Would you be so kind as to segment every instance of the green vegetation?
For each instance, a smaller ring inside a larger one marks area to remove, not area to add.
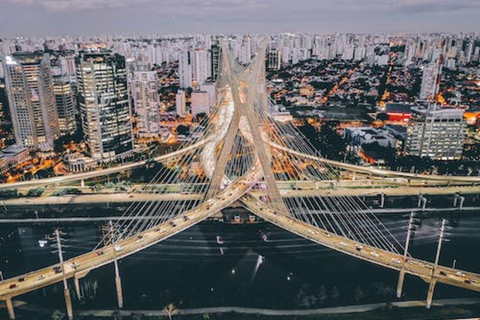
[[[72,195],[81,195],[83,192],[80,190],[76,188],[66,188],[64,189],[55,191],[53,194],[53,196],[57,196]]]
[[[27,194],[26,197],[39,197],[44,193],[44,189],[42,188],[37,188],[33,189],[30,189]]]
[[[0,199],[3,200],[7,199],[18,198],[19,197],[18,190],[16,189],[3,189],[1,190],[0,191]]]

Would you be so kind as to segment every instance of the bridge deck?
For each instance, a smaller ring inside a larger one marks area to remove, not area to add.
[[[366,245],[321,229],[283,214],[278,213],[256,198],[250,195],[244,195],[241,199],[242,203],[251,211],[260,217],[284,229],[310,240],[335,250],[349,255],[381,266],[400,271],[403,260],[403,255],[398,254]],[[434,275],[438,282],[475,291],[480,292],[480,275],[474,273],[446,267],[442,266],[438,266],[435,270]],[[405,272],[421,278],[427,282],[432,278],[433,264],[430,262],[412,258],[407,258],[405,265]]]

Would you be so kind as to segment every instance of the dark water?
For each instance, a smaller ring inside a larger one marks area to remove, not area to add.
[[[120,264],[126,309],[160,309],[171,301],[183,308],[228,305],[273,308],[307,308],[378,302],[395,301],[394,291],[398,275],[396,272],[349,257],[298,237],[267,223],[252,225],[229,225],[211,221],[203,223],[144,251],[122,260]],[[0,226],[0,269],[7,278],[58,262],[57,256],[48,245],[40,249],[38,241],[53,233],[54,227],[37,225],[23,226]],[[450,223],[440,260],[441,264],[451,266],[455,259],[458,268],[475,272],[480,272],[480,213],[460,214],[448,215]],[[74,309],[104,308],[114,308],[116,305],[113,264],[91,272],[81,282],[85,300],[81,302],[74,299]],[[68,258],[91,250],[98,242],[101,236],[101,225],[92,223],[75,223],[61,226],[64,233],[65,257]],[[440,215],[423,217],[422,223],[414,237],[411,249],[412,256],[433,261],[441,222]],[[22,299],[45,307],[63,309],[62,285],[58,284],[20,297]],[[400,215],[381,216],[382,221],[401,243],[405,238],[408,217]],[[428,284],[420,280],[407,275],[404,300],[425,299]],[[434,298],[480,297],[480,294],[438,284]],[[221,237],[224,243],[217,243],[217,236]]]

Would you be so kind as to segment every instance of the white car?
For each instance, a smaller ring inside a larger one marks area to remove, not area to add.
[[[371,251],[370,254],[375,257],[378,258],[379,256],[379,254],[373,251]]]
[[[123,250],[123,247],[120,245],[115,245],[114,249],[118,252]]]
[[[397,264],[401,264],[401,261],[400,260],[396,258],[392,258],[391,260],[392,262]]]
[[[463,273],[459,271],[455,272],[455,275],[459,277],[465,277],[467,276]]]
[[[340,242],[340,245],[346,247],[347,245],[348,244],[344,242]]]

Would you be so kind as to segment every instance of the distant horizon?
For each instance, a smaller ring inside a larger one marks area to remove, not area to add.
[[[280,31],[267,33],[255,32],[176,32],[141,33],[133,34],[124,33],[112,34],[104,34],[100,33],[94,34],[56,34],[34,35],[0,36],[0,40],[23,39],[57,38],[68,37],[74,38],[85,37],[95,38],[106,37],[119,37],[123,38],[134,37],[143,37],[147,39],[157,36],[161,37],[166,36],[180,36],[195,35],[218,36],[223,35],[230,36],[267,35],[265,36],[283,34],[321,36],[332,35],[361,35],[378,36],[382,35],[395,36],[424,35],[457,35],[461,34],[468,35],[480,35],[480,31],[442,31],[420,32],[391,31],[387,32],[317,32],[294,31]]]
[[[348,33],[376,34],[383,33],[480,33],[480,25],[477,20],[480,15],[480,4],[478,0],[307,0],[293,2],[289,0],[162,0],[161,2],[152,0],[3,0],[0,4],[0,38],[31,37],[46,37],[108,35],[189,34],[267,34],[288,32],[317,34]]]

